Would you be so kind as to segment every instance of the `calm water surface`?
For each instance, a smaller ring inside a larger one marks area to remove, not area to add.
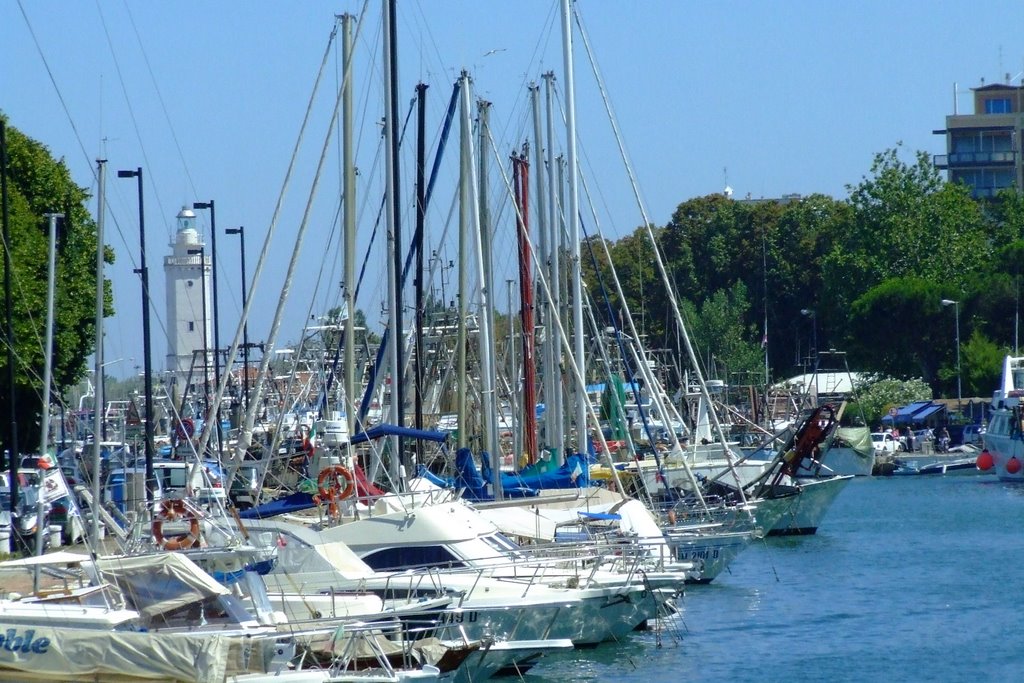
[[[1024,558],[1024,487],[1002,484],[985,475],[866,478],[853,481],[838,498],[815,537],[770,539],[751,545],[713,585],[692,587],[682,600],[682,613],[663,625],[660,633],[636,633],[624,642],[545,659],[524,678],[531,683],[607,681],[1024,681],[1024,616],[1021,609],[1024,584],[1017,572]]]

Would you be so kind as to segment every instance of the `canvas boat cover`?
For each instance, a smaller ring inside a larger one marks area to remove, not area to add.
[[[144,616],[150,618],[210,598],[228,594],[228,590],[216,581],[185,555],[180,553],[156,553],[147,555],[106,557],[95,560],[95,566],[103,580],[118,586],[132,607]]]
[[[148,680],[220,683],[229,675],[265,672],[273,640],[260,641],[219,634],[166,634],[142,632],[62,628],[60,624],[10,627],[0,623],[0,637],[5,638],[0,653],[0,680],[34,681],[75,680],[99,680],[117,682]]]

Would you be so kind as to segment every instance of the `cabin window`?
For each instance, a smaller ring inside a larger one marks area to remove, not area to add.
[[[195,324],[193,321],[189,321],[188,324],[188,331],[191,332],[195,331]]]
[[[418,567],[464,567],[464,563],[443,546],[413,546],[411,547],[393,547],[376,551],[362,558],[365,563],[377,571],[399,570]]]

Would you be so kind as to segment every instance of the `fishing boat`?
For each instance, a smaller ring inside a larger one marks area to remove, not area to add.
[[[1006,355],[1004,359],[1001,383],[993,395],[991,417],[984,438],[984,448],[976,459],[977,470],[996,474],[1000,481],[1020,483],[1024,481],[1024,410],[1020,400],[1024,393],[1024,357]]]

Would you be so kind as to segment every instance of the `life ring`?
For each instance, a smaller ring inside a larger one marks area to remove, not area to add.
[[[199,541],[201,532],[199,518],[180,500],[163,500],[152,522],[152,534],[157,545],[166,550],[180,550],[194,547]],[[164,521],[175,521],[180,518],[185,518],[189,520],[189,530],[187,534],[166,537],[162,534],[162,526]]]
[[[190,418],[185,418],[179,422],[175,431],[179,441],[185,441],[190,439],[194,434],[194,421]]]
[[[352,496],[355,491],[355,479],[351,472],[342,466],[336,465],[323,469],[318,476],[318,490],[321,497],[331,500],[343,500]],[[344,488],[340,483],[339,478],[344,478],[345,482]]]

